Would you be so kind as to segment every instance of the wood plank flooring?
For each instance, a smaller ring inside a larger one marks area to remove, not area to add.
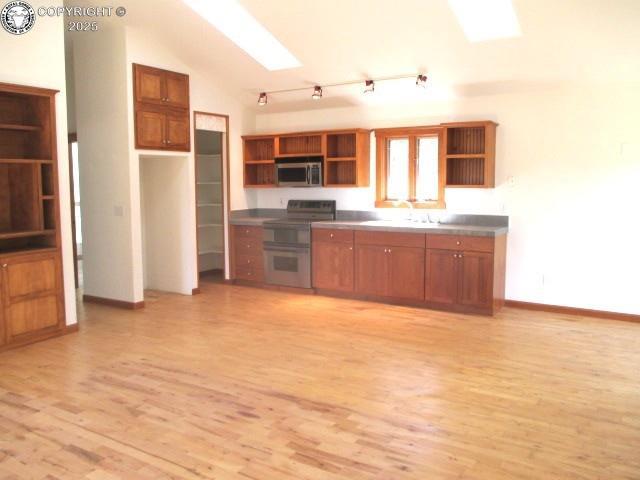
[[[488,479],[640,479],[640,324],[506,309],[494,318],[460,315],[356,301],[212,284],[202,286],[203,294],[193,297],[164,294],[150,294],[144,311],[126,311],[98,305],[83,306],[81,332],[0,355],[0,479],[200,479],[309,480]]]

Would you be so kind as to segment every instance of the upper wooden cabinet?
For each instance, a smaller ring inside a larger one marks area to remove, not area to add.
[[[190,151],[190,126],[189,77],[183,74],[135,64],[133,66],[135,96],[134,100],[135,116],[136,149],[144,149],[182,151]]]
[[[273,135],[243,136],[244,180],[245,188],[253,188],[276,187],[275,168],[275,158],[280,157],[311,156],[324,156],[323,186],[328,187],[369,187],[370,175],[370,130],[350,129],[346,130],[288,133]]]
[[[445,129],[446,167],[446,187],[462,187],[491,188],[495,187],[495,167],[496,123],[491,121],[479,121],[475,122],[453,123],[441,124]]]

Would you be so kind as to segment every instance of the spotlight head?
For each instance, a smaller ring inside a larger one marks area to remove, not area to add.
[[[365,87],[364,92],[365,94],[372,93],[373,93],[375,89],[375,85],[373,80],[366,80],[365,83]]]
[[[268,101],[267,94],[266,92],[261,92],[259,96],[258,104],[259,106],[263,106],[267,104]]]
[[[319,86],[315,86],[314,89],[314,91],[312,95],[312,99],[314,100],[318,100],[322,98],[322,88]]]

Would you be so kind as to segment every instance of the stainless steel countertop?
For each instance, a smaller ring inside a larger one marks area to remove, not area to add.
[[[334,221],[318,221],[312,223],[312,228],[323,228],[344,229],[414,233],[442,234],[476,236],[494,237],[506,234],[508,231],[508,227],[485,226],[480,226],[456,224],[435,224],[416,222],[411,222],[407,220],[385,220],[351,221],[338,220]],[[262,226],[264,222],[276,219],[275,217],[261,217],[243,216],[230,219],[231,225],[258,226]]]
[[[413,222],[406,220],[372,220],[368,221],[331,221],[313,222],[312,228],[322,228],[345,229],[379,231],[399,232],[408,233],[420,233],[441,234],[494,237],[508,233],[508,227],[477,226],[471,225],[445,224],[433,224],[429,223]]]

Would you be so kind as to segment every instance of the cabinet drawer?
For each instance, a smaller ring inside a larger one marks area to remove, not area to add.
[[[260,282],[264,282],[264,272],[262,268],[258,268],[242,266],[236,266],[236,279],[253,281]]]
[[[262,239],[246,237],[247,238],[237,238],[234,246],[236,259],[238,255],[263,255],[263,243]]]
[[[49,257],[35,257],[29,260],[21,259],[11,260],[7,262],[6,273],[6,281],[8,297],[10,301],[19,297],[38,295],[49,292],[56,292],[59,288],[57,262],[57,257],[51,256]]]
[[[10,305],[7,309],[7,333],[9,341],[21,336],[39,332],[51,328],[57,327],[61,321],[62,315],[58,295],[53,295],[17,302]]]
[[[237,254],[235,262],[236,268],[243,267],[248,267],[260,269],[264,269],[264,257],[261,255]]]
[[[234,226],[234,234],[237,239],[242,238],[256,238],[262,241],[263,235],[263,228],[254,226],[240,226],[236,225],[238,226]]]
[[[425,234],[415,233],[386,232],[368,231],[356,230],[355,233],[355,243],[358,245],[378,245],[387,246],[408,247],[425,248]]]
[[[453,235],[427,235],[427,239],[426,242],[427,248],[434,249],[454,250],[463,251],[475,251],[492,253],[494,250],[494,238],[490,237],[459,236]]]
[[[346,243],[353,243],[354,239],[354,230],[334,229],[314,229],[312,232],[312,240],[315,241],[333,242]]]

